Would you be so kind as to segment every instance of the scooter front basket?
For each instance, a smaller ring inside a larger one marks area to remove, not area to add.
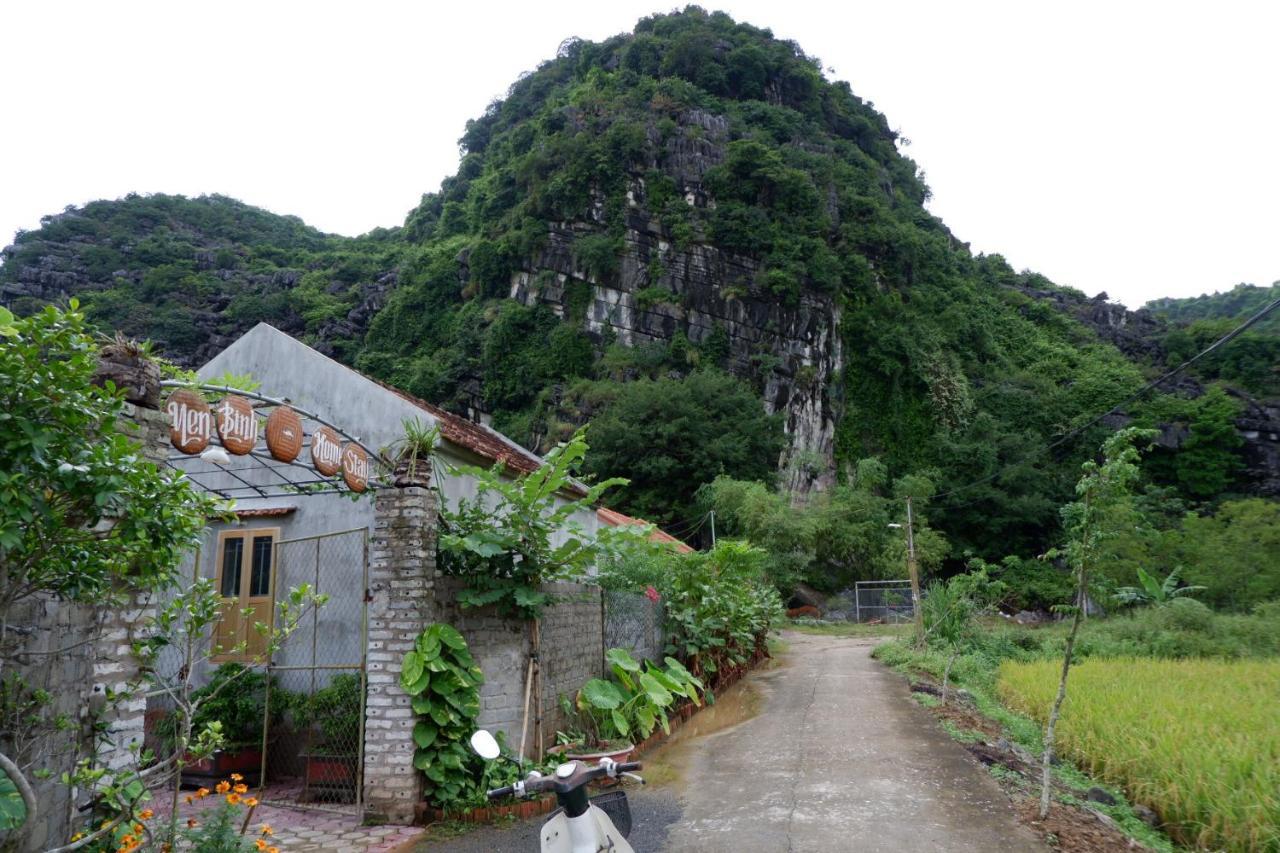
[[[618,831],[625,838],[629,837],[632,825],[632,820],[626,793],[622,790],[614,790],[590,798],[591,804],[599,808],[606,813]]]

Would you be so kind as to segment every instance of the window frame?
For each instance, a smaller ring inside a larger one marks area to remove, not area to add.
[[[268,603],[268,613],[273,616],[274,612],[277,549],[281,539],[280,527],[240,527],[219,530],[215,552],[215,588],[224,607],[230,602],[235,602],[232,612],[236,621],[234,646],[248,639],[246,618],[242,615],[244,610],[256,604]],[[271,542],[269,550],[268,588],[266,595],[251,595],[255,549],[254,540],[268,536]],[[223,595],[227,542],[241,540],[237,596],[233,597]],[[218,652],[211,655],[210,660],[214,662],[250,662],[256,655],[247,647],[242,653]],[[223,622],[228,616],[224,609],[213,632],[213,643],[217,645]]]

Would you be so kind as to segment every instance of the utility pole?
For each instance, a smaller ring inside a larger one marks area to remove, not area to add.
[[[916,635],[915,643],[917,647],[922,646],[924,641],[924,632],[919,579],[914,544],[912,500],[910,496],[906,497],[907,520],[907,561],[912,593],[913,607]]]
[[[710,528],[711,542],[713,549],[716,545],[715,522],[715,515],[714,510],[710,510],[709,512]]]

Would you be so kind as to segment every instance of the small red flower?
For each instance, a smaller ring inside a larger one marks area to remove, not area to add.
[[[651,585],[646,588],[645,593],[646,597],[653,602],[659,601],[660,595],[654,586]]]

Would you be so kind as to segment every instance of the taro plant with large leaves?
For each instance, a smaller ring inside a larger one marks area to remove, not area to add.
[[[590,535],[574,518],[581,514],[595,514],[595,505],[607,490],[629,481],[615,477],[584,488],[572,476],[588,451],[585,427],[577,431],[570,441],[548,453],[540,469],[510,480],[501,461],[489,469],[470,467],[461,470],[475,478],[478,487],[474,498],[460,498],[454,508],[444,507],[441,512],[443,531],[439,538],[442,571],[465,578],[466,587],[457,598],[464,607],[496,605],[501,613],[535,619],[551,597],[540,588],[543,583],[579,579],[608,547],[607,540]]]
[[[474,781],[473,755],[466,745],[480,710],[479,687],[483,682],[483,674],[470,654],[465,640],[457,630],[445,624],[433,624],[418,637],[414,649],[406,653],[402,665],[400,684],[411,697],[411,706],[419,717],[412,734],[416,747],[412,764],[425,775],[429,785],[428,797],[438,807],[446,810],[460,807],[468,801]]]
[[[638,662],[623,648],[612,648],[605,654],[615,680],[591,679],[579,690],[575,703],[582,723],[594,741],[593,746],[600,746],[634,737],[647,738],[659,724],[666,733],[670,731],[668,712],[682,697],[700,706],[703,683],[672,657],[666,658],[664,667],[650,661]]]

